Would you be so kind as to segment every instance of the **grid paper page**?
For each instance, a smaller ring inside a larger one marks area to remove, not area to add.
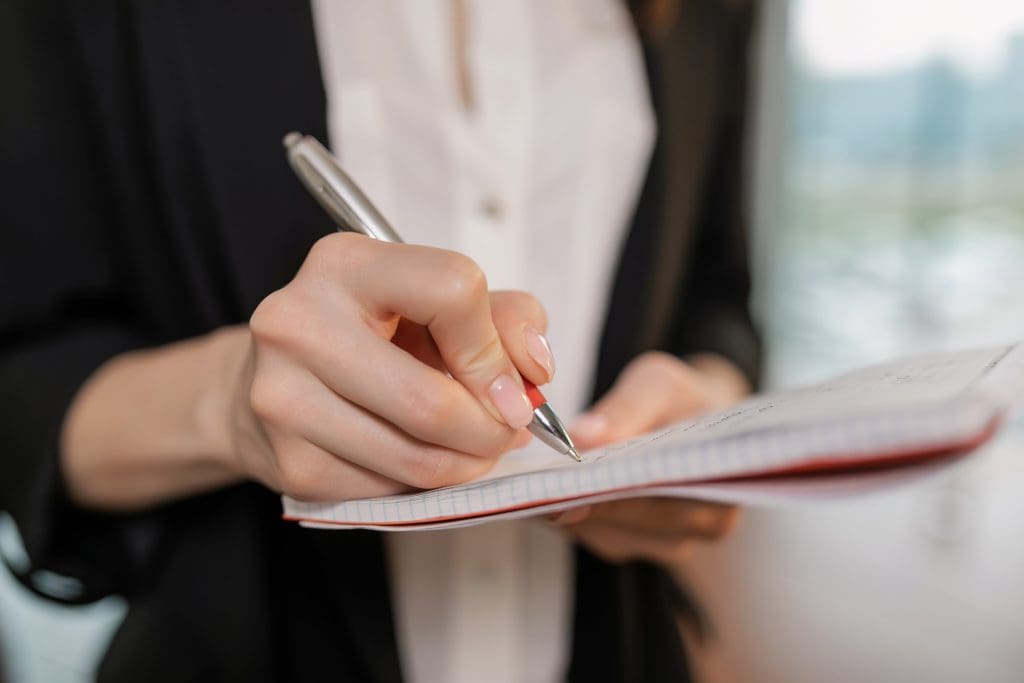
[[[967,459],[962,454],[933,458],[913,466],[868,470],[838,471],[827,476],[804,477],[800,476],[755,478],[706,483],[687,483],[672,485],[654,485],[642,489],[643,496],[694,499],[722,503],[762,507],[792,507],[796,505],[812,505],[882,492],[906,484],[932,480],[948,474]],[[638,496],[636,490],[617,490],[608,492],[591,494],[581,498],[445,521],[410,524],[380,524],[366,523],[350,526],[340,526],[336,523],[301,522],[302,526],[335,530],[341,528],[361,528],[392,532],[433,530],[475,525],[496,521],[518,519],[554,514],[580,505],[619,500]]]
[[[463,524],[484,521],[490,515],[520,511],[539,515],[541,506],[581,504],[584,498],[605,495],[651,495],[643,488],[767,475],[813,465],[816,470],[835,469],[969,447],[989,436],[1001,416],[1024,388],[1024,350],[1016,345],[994,349],[924,356],[857,371],[815,386],[756,397],[720,412],[699,417],[647,435],[586,454],[584,464],[567,463],[548,454],[506,459],[512,463],[486,478],[458,486],[404,495],[331,504],[306,503],[285,499],[286,518],[335,525]]]

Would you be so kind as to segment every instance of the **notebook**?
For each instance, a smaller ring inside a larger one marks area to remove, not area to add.
[[[588,503],[632,497],[671,496],[750,505],[833,499],[917,480],[949,465],[991,439],[1024,389],[1024,346],[1012,345],[989,349],[925,355],[858,370],[812,386],[759,395],[719,412],[706,414],[642,436],[583,454],[584,463],[578,464],[538,444],[505,456],[486,477],[460,485],[399,495],[326,504],[284,499],[284,518],[309,526],[340,529],[369,528],[394,531],[442,528],[547,514]]]

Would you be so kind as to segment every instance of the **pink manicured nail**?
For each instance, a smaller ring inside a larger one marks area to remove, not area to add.
[[[509,375],[503,374],[492,383],[489,389],[489,394],[493,403],[508,425],[517,429],[527,426],[533,420],[533,408],[521,385]]]
[[[577,418],[572,424],[570,428],[570,432],[581,439],[586,440],[597,440],[607,431],[608,425],[608,421],[607,417],[601,414],[588,413]]]
[[[526,349],[531,358],[545,369],[549,381],[552,379],[555,371],[553,355],[546,337],[539,332],[533,329],[527,329],[525,332],[525,339]]]

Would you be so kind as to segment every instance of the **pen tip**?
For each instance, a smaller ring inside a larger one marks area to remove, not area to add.
[[[575,447],[570,447],[569,454],[577,462],[582,462],[582,458]]]

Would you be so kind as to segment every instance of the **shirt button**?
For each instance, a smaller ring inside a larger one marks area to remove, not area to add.
[[[497,221],[502,219],[504,215],[504,207],[498,199],[492,195],[487,195],[480,201],[480,212],[490,220]]]

